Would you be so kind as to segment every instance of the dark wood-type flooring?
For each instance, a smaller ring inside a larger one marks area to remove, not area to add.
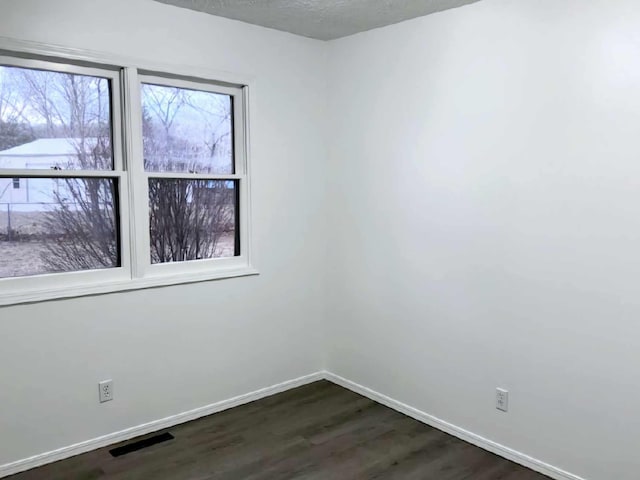
[[[108,453],[112,446],[84,454],[10,477],[11,480],[91,480],[95,479],[122,480],[260,480],[271,479],[338,480],[361,479],[452,480],[549,480],[543,476],[425,425],[404,415],[327,381],[321,381],[168,429],[175,439],[115,458]]]

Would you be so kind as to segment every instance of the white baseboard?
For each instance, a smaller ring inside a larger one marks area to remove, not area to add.
[[[330,372],[324,372],[324,378],[334,383],[357,393],[435,428],[502,457],[536,471],[557,480],[586,480],[576,475],[490,440],[426,413],[352,381]]]
[[[50,463],[110,445],[139,436],[144,435],[190,421],[244,404],[319,380],[324,379],[324,372],[317,372],[287,381],[205,406],[123,430],[65,447],[6,464],[0,466],[0,478],[4,477]]]
[[[557,480],[586,480],[578,476],[456,426],[359,384],[327,371],[321,371],[304,376],[175,415],[106,435],[0,466],[0,478],[130,439],[174,426],[244,404],[319,380],[325,379],[364,396],[424,423],[486,450]]]

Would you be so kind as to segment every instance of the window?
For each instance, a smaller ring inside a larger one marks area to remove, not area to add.
[[[0,278],[115,268],[121,266],[119,211],[120,181],[123,175],[121,154],[112,148],[113,138],[119,138],[119,132],[114,131],[112,123],[112,109],[116,109],[113,92],[117,95],[118,73],[112,71],[66,66],[64,72],[55,70],[58,66],[45,62],[3,59],[0,68],[0,102],[3,106],[1,122],[0,175],[8,174],[3,183],[12,182],[14,189],[20,189],[21,182],[25,187],[24,192],[8,195],[4,188],[0,188],[4,193],[0,198],[6,218],[4,228],[7,237],[0,251]]]
[[[74,64],[5,56],[0,58],[0,293],[0,303],[127,289],[255,273],[249,263],[245,103],[246,87],[218,83],[195,76],[108,66],[92,63]]]
[[[141,77],[144,167],[149,195],[149,213],[150,255],[152,264],[234,256],[240,254],[237,206],[238,181],[242,176],[236,176],[233,143],[233,97],[214,89],[202,90],[203,86],[185,82],[170,82],[165,78]]]

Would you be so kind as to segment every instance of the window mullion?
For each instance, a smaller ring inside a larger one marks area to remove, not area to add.
[[[148,187],[143,168],[142,117],[141,101],[137,68],[131,67],[123,68],[122,95],[125,154],[125,167],[129,173],[129,196],[128,200],[130,229],[129,241],[131,246],[130,251],[133,278],[142,278],[150,263],[148,257],[149,245],[148,222]]]

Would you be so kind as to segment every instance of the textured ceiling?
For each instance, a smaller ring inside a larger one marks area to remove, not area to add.
[[[480,0],[155,0],[165,3],[289,32],[322,40],[330,40],[409,19],[475,2]]]

